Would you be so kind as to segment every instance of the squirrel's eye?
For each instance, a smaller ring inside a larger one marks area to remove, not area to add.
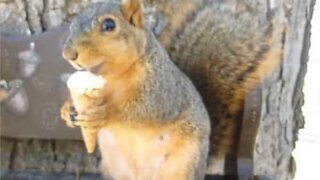
[[[114,30],[116,26],[115,21],[109,18],[108,18],[104,20],[101,25],[101,30],[104,31],[112,31]]]

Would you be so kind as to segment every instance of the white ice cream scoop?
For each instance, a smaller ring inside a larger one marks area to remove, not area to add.
[[[75,92],[79,94],[84,94],[87,90],[98,89],[102,89],[105,87],[106,83],[105,79],[104,79],[100,76],[98,76],[94,74],[87,71],[77,71],[70,76],[67,82],[67,85],[70,91]]]

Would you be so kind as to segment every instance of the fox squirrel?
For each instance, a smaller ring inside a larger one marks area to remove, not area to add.
[[[98,142],[102,156],[101,168],[105,178],[121,179],[204,179],[209,148],[210,130],[210,120],[200,95],[190,80],[170,59],[167,53],[153,35],[144,25],[142,13],[139,1],[127,1],[122,4],[111,2],[90,5],[78,15],[71,25],[70,32],[63,49],[63,55],[77,70],[88,70],[106,80],[106,86],[95,92],[94,96],[91,91],[83,93],[84,98],[90,99],[81,111],[76,107],[72,108],[72,99],[68,100],[61,109],[62,118],[71,126],[75,125],[84,128],[98,129]]]
[[[223,173],[224,158],[236,147],[234,140],[236,135],[236,128],[242,115],[244,98],[247,92],[267,73],[274,69],[281,59],[282,47],[282,38],[283,27],[277,18],[270,12],[265,13],[252,8],[243,1],[230,0],[222,1],[198,0],[142,0],[144,8],[155,7],[155,11],[150,13],[156,18],[156,23],[149,26],[174,63],[191,79],[201,96],[211,119],[211,125],[210,150],[208,160],[208,171],[212,173]],[[119,47],[134,49],[134,47],[142,47],[140,39],[144,36],[132,33],[132,37],[126,37],[126,43],[120,43],[119,38],[115,44],[105,43],[100,39],[102,35],[97,34],[88,27],[97,20],[97,12],[108,12],[104,8],[92,8],[76,18],[78,23],[73,23],[71,37],[74,38],[67,42],[78,42],[74,45],[78,49],[77,53],[72,52],[71,55],[66,55],[66,59],[78,59],[70,62],[76,67],[85,68],[93,70],[99,69],[95,61],[87,61],[83,60],[101,59],[105,56],[109,59],[123,59],[122,55],[128,55],[133,58],[137,55],[128,52],[118,55]],[[119,82],[125,82],[125,87],[132,84],[132,76],[127,75],[122,81],[117,82],[118,87],[117,94],[123,100],[129,97],[128,92],[119,87],[124,86]],[[122,72],[128,67],[130,63],[119,60],[110,65],[103,65],[102,71],[109,66],[108,74],[118,65],[117,71]],[[130,21],[142,23],[141,14],[133,13],[131,8],[123,6],[122,13],[126,16],[131,15]],[[102,48],[115,49],[112,58],[108,54],[100,55]],[[169,101],[179,95],[167,90],[165,99]],[[166,110],[164,102],[157,99],[157,111]],[[138,0],[126,0],[128,4],[138,6]],[[62,114],[66,114],[63,109],[69,110],[70,101],[62,110]],[[110,106],[100,108],[113,112]],[[144,80],[141,75],[136,77],[138,82]],[[127,43],[134,38],[135,45]],[[93,39],[101,44],[92,44]],[[163,91],[159,90],[153,98]],[[170,110],[179,109],[178,106]],[[109,4],[110,9],[115,8]],[[101,111],[92,110],[96,113]],[[172,86],[173,90],[177,86]],[[110,84],[109,88],[114,86]],[[179,101],[178,97],[175,101]]]

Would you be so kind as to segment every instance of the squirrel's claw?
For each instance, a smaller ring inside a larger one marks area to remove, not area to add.
[[[73,105],[70,105],[69,110],[69,119],[73,122],[75,122],[77,119],[78,113]]]
[[[75,127],[74,123],[77,119],[77,118],[78,113],[77,112],[72,104],[72,102],[70,101],[66,101],[62,107],[60,111],[60,115],[62,120],[66,123],[67,126],[73,128]]]

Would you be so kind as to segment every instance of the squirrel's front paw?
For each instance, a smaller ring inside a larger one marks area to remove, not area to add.
[[[77,120],[90,121],[96,121],[98,119],[107,119],[107,105],[105,104],[101,104],[103,105],[97,105],[89,107],[82,111],[78,112],[78,114],[76,118]]]
[[[105,124],[105,123],[107,119],[107,105],[105,104],[101,105],[97,105],[93,107],[89,107],[85,110],[77,113],[77,115],[75,118],[74,125],[84,127],[99,127]]]
[[[72,127],[72,128],[75,127],[74,123],[77,119],[78,113],[73,105],[71,101],[66,101],[62,107],[60,111],[60,113],[62,120],[64,120],[67,126]]]
[[[65,102],[61,109],[61,117],[65,122],[67,126],[72,127],[72,128],[76,126],[87,127],[98,127],[104,124],[106,119],[106,105],[95,106],[93,107],[89,107],[85,110],[80,112],[77,111],[71,101],[70,100]]]

